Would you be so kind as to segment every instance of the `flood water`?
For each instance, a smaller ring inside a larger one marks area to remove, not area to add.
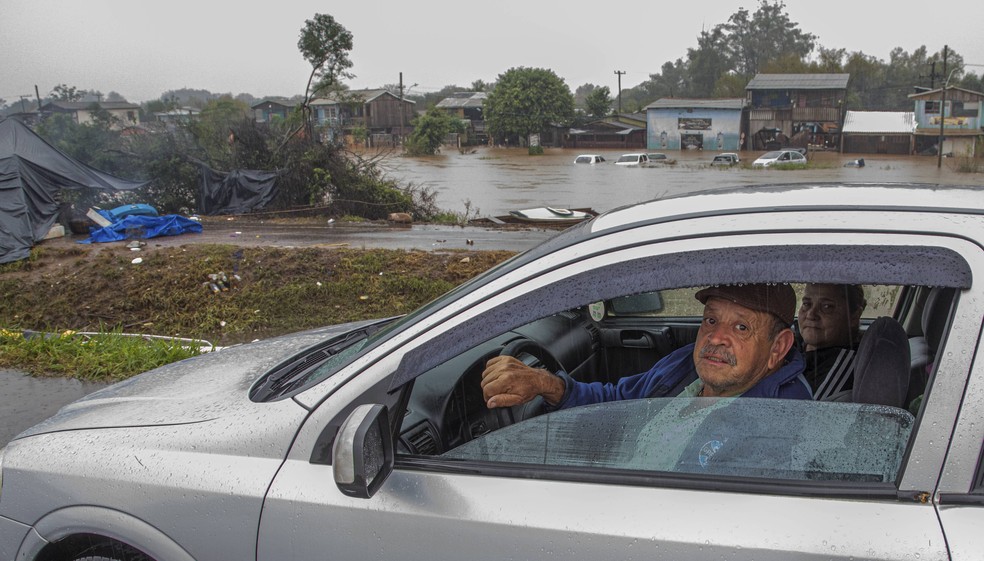
[[[677,159],[677,164],[640,168],[613,165],[620,153],[609,150],[547,149],[543,156],[529,156],[524,148],[492,148],[482,147],[466,155],[452,148],[434,157],[413,158],[391,155],[383,158],[380,163],[390,176],[397,180],[431,188],[437,193],[438,207],[463,214],[466,201],[470,202],[473,215],[478,208],[479,216],[507,214],[510,210],[544,206],[593,209],[599,212],[647,200],[699,190],[771,183],[857,182],[911,182],[941,184],[984,185],[983,175],[955,172],[952,161],[945,160],[938,170],[936,157],[842,154],[835,152],[809,153],[809,159],[824,167],[799,170],[779,170],[711,167],[709,163],[716,152],[667,152],[668,157]],[[593,165],[576,165],[572,162],[580,152],[603,155],[609,162]],[[764,152],[741,152],[742,162],[751,162]],[[865,168],[843,166],[860,157],[865,160]]]

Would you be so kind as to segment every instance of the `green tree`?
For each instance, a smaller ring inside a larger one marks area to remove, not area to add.
[[[431,108],[423,115],[413,120],[414,129],[407,142],[406,150],[409,155],[415,156],[435,154],[445,139],[450,133],[464,131],[461,121],[443,110],[435,108]]]
[[[574,117],[574,98],[564,81],[550,69],[517,67],[508,70],[498,76],[496,87],[488,95],[484,108],[485,119],[491,135],[499,139],[518,136],[524,139],[535,133],[541,133],[554,124],[568,124]]]
[[[80,101],[89,93],[85,90],[78,89],[73,86],[69,86],[65,84],[60,84],[55,86],[49,94],[48,98],[57,101],[62,101],[71,102]]]
[[[718,82],[728,71],[732,69],[732,64],[723,27],[719,26],[709,31],[702,31],[698,39],[698,45],[696,49],[687,49],[687,64],[686,69],[690,76],[688,81],[691,86],[687,94],[694,97],[711,97]]]
[[[876,58],[859,52],[849,54],[844,71],[850,74],[850,80],[846,102],[849,109],[856,110],[876,110],[884,108],[884,101],[883,97],[885,80],[884,71],[884,64]]]
[[[238,162],[236,155],[236,129],[250,114],[250,108],[243,103],[226,96],[208,102],[197,118],[187,126],[194,139],[198,149],[197,158],[202,160],[215,167],[222,169],[233,169],[241,163],[253,169],[264,169],[268,162]]]
[[[348,54],[353,47],[353,35],[330,15],[324,14],[316,14],[313,19],[305,21],[305,25],[301,30],[298,47],[303,57],[312,67],[306,87],[302,106],[306,114],[310,100],[320,92],[329,90],[343,78],[349,78],[353,76],[346,71],[353,66]]]
[[[586,97],[585,102],[588,114],[597,118],[602,118],[608,116],[612,111],[612,105],[613,101],[609,86],[595,87]]]
[[[783,2],[771,2],[760,0],[758,8],[753,14],[743,7],[731,15],[727,23],[719,25],[724,40],[723,44],[729,51],[733,69],[739,73],[750,77],[760,72],[764,65],[788,55],[795,55],[802,59],[807,57],[815,48],[816,36],[799,29],[799,24],[790,20]]]

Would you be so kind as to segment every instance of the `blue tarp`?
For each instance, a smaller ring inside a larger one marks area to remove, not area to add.
[[[147,216],[129,215],[106,227],[91,229],[89,238],[78,243],[96,243],[118,241],[129,239],[143,239],[161,236],[169,236],[187,233],[202,233],[202,227],[200,223],[178,215]]]

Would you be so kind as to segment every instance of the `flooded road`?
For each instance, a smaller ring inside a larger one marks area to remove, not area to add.
[[[593,209],[599,212],[660,197],[707,189],[773,183],[856,182],[907,182],[976,185],[984,184],[981,174],[958,173],[952,170],[952,162],[945,160],[938,170],[936,157],[844,154],[833,152],[810,153],[809,158],[823,168],[799,170],[779,170],[711,167],[709,163],[716,152],[667,152],[668,157],[677,159],[677,164],[643,168],[616,166],[612,163],[621,153],[608,150],[547,149],[543,156],[529,156],[523,148],[483,148],[466,155],[452,149],[439,156],[423,158],[389,156],[380,161],[390,177],[436,190],[439,208],[464,213],[466,201],[483,216],[505,214],[512,210],[543,206]],[[576,165],[572,162],[579,153],[602,154],[609,162],[593,165]],[[742,162],[750,162],[764,152],[742,152]],[[843,166],[859,157],[865,158],[866,166],[862,168]]]

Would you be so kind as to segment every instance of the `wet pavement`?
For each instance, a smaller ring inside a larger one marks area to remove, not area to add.
[[[14,370],[0,369],[0,385],[3,397],[0,401],[0,447],[4,446],[17,434],[54,414],[63,406],[107,385],[103,383],[85,383],[77,380],[64,378],[42,378],[32,377]]]

